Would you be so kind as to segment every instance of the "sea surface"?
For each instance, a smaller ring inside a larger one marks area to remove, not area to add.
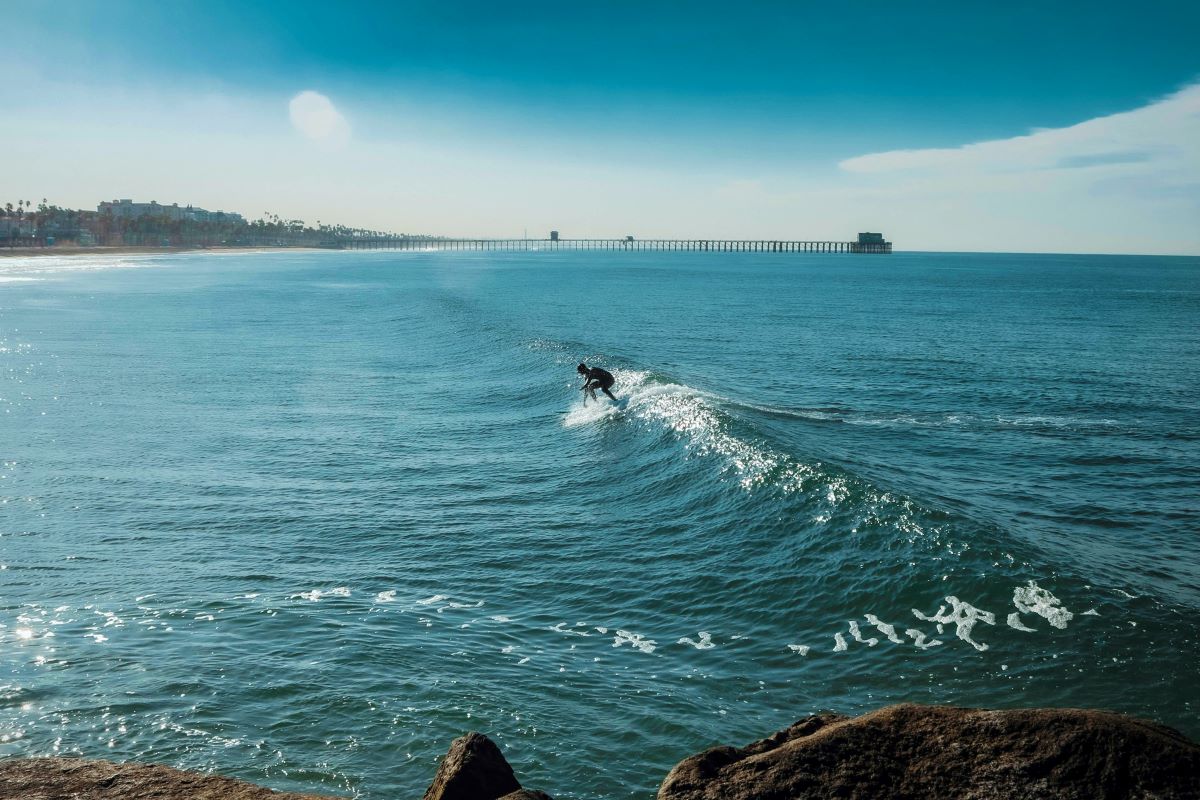
[[[1108,708],[1152,718],[1200,738],[1200,259],[982,254],[784,254],[549,252],[513,253],[332,252],[0,259],[0,753],[146,760],[232,775],[279,788],[370,798],[419,797],[453,738],[474,728],[496,739],[524,784],[563,798],[650,798],[672,764],[713,744],[745,744],[822,709],[854,714],[899,701],[991,707],[1063,706]],[[582,403],[577,362],[611,369],[621,403]]]

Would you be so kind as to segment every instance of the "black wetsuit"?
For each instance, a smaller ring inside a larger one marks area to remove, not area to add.
[[[615,379],[613,375],[604,369],[596,367],[592,367],[587,370],[585,384],[583,388],[592,392],[594,397],[594,390],[599,389],[615,401],[616,399],[610,390],[615,383]]]

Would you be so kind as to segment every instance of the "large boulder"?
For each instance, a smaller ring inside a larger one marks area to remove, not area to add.
[[[1070,709],[1040,709],[999,711],[897,704],[853,719],[833,714],[810,717],[773,736],[740,749],[722,746],[686,759],[671,771],[659,789],[658,800],[803,800],[858,798],[877,800],[924,798],[1110,800],[1129,797],[1162,800],[1200,799],[1200,746],[1170,728],[1113,713]]]
[[[550,800],[549,796],[522,788],[497,745],[484,735],[476,732],[471,732],[453,741],[432,783],[424,795],[424,800]]]
[[[69,758],[8,758],[0,761],[0,798],[16,800],[152,800],[334,800],[327,796],[277,792],[245,782],[219,776],[183,771],[160,765],[129,763],[119,764],[106,761]]]

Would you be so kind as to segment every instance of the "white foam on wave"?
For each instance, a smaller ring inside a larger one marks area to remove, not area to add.
[[[904,633],[913,639],[913,645],[919,649],[924,650],[943,644],[940,640],[934,639],[929,639],[925,633],[915,628],[908,628]]]
[[[467,602],[451,601],[436,609],[439,614],[449,610],[473,609],[482,607],[484,604],[484,600],[479,600],[473,603]]]
[[[656,641],[647,639],[644,635],[622,630],[617,630],[612,647],[617,648],[625,644],[628,644],[635,649],[641,652],[649,654],[654,652],[657,644]]]
[[[1061,601],[1048,591],[1037,586],[1031,579],[1025,587],[1014,588],[1013,603],[1021,613],[1032,613],[1044,617],[1053,627],[1064,630],[1069,622],[1075,615],[1063,607]]]
[[[1013,612],[1007,616],[1007,625],[1013,629],[1025,632],[1036,632],[1035,629],[1027,626],[1022,623],[1019,613]]]
[[[1082,428],[1111,427],[1119,424],[1117,420],[1107,418],[1097,419],[1092,419],[1077,417],[1049,415],[1022,415],[1018,416],[999,416],[995,417],[997,424],[1019,427],[1042,427],[1071,429]]]
[[[787,644],[788,649],[802,656],[806,656],[809,652],[811,648],[805,645],[791,644]]]
[[[386,603],[395,601],[397,592],[396,590],[386,590],[378,593],[375,598],[375,603]]]
[[[569,428],[595,424],[601,420],[617,416],[621,410],[621,406],[613,403],[606,398],[584,404],[582,401],[577,402],[568,412],[563,420],[563,426]]]
[[[788,494],[806,492],[823,505],[815,519],[819,525],[832,519],[832,512],[843,507],[857,487],[863,494],[863,506],[867,511],[860,524],[888,523],[911,543],[940,532],[921,521],[922,511],[911,500],[858,483],[851,477],[830,473],[819,463],[807,464],[758,442],[744,440],[730,432],[730,420],[719,406],[724,403],[747,406],[682,384],[654,382],[647,371],[617,369],[615,390],[622,399],[620,408],[604,400],[584,406],[580,402],[568,412],[563,421],[566,427],[587,424],[623,414],[639,422],[662,426],[676,435],[691,453],[719,459],[725,472],[735,474],[739,487],[749,492],[768,485]],[[968,545],[938,542],[952,548],[965,549]]]
[[[938,611],[932,615],[927,615],[916,609],[912,609],[912,613],[919,619],[936,623],[939,633],[943,633],[943,626],[947,624],[955,624],[957,638],[970,644],[980,652],[988,650],[988,644],[974,641],[970,635],[976,623],[981,622],[990,625],[995,625],[995,616],[993,612],[983,611],[953,596],[946,596],[945,600],[952,608],[947,612],[945,604],[940,605]]]
[[[616,390],[629,414],[639,421],[659,424],[676,434],[693,453],[720,458],[726,469],[736,473],[741,488],[750,490],[770,482],[788,492],[804,490],[814,479],[822,477],[816,469],[762,445],[742,440],[729,432],[727,420],[718,408],[721,397],[682,384],[653,382],[645,371],[619,369],[614,371]],[[619,413],[622,409],[611,404],[572,408],[563,424],[568,425],[597,420]],[[824,494],[830,503],[836,505],[850,494],[845,481],[838,478],[827,478]]]
[[[351,596],[351,590],[347,587],[335,587],[337,588],[326,590],[316,589],[291,595],[289,599],[303,599],[312,602],[318,601],[324,597],[347,597]]]
[[[876,637],[864,638],[859,625],[857,621],[851,620],[848,624],[849,630],[855,641],[861,643],[865,643],[868,647],[872,647],[878,644],[879,640]]]
[[[886,636],[889,641],[895,644],[903,644],[904,640],[896,633],[896,629],[894,625],[884,622],[879,618],[873,614],[864,614],[865,620]]]
[[[419,605],[426,606],[443,602],[449,599],[446,595],[438,594],[415,602]]]
[[[997,425],[1020,428],[1082,429],[1110,428],[1121,424],[1115,419],[1046,414],[987,415],[949,411],[938,412],[897,410],[893,411],[872,411],[836,408],[830,409],[811,409],[738,401],[741,406],[772,415],[827,422],[836,422],[861,426],[907,428],[914,427],[993,427]]]
[[[690,645],[700,650],[710,649],[716,646],[712,641],[712,637],[711,633],[704,631],[698,632],[699,639],[695,640],[689,637],[682,637],[676,643]]]

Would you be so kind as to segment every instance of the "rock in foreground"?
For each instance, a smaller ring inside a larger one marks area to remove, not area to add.
[[[128,763],[120,764],[104,761],[67,758],[0,759],[0,798],[16,800],[161,800],[335,800],[327,796],[277,792],[245,782],[223,777],[179,770],[159,765]]]
[[[424,795],[424,800],[551,800],[548,795],[523,789],[496,744],[480,733],[470,732],[454,741],[442,762],[432,784]]]
[[[1065,709],[996,711],[897,704],[853,719],[836,715],[815,715],[746,748],[719,747],[686,759],[673,769],[658,791],[658,800],[815,800],[827,798],[870,798],[874,800],[929,797],[980,800],[1016,798],[1096,799],[1143,798],[1159,800],[1200,798],[1200,746],[1170,728],[1112,713]]]

